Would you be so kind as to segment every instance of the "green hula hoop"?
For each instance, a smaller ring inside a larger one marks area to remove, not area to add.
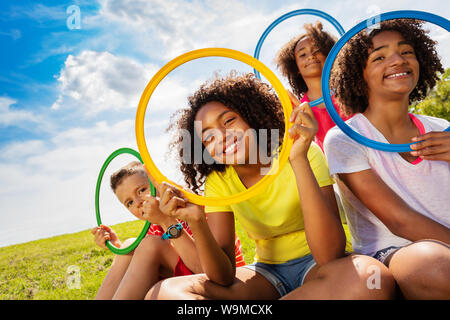
[[[100,215],[99,203],[100,189],[104,173],[106,169],[112,160],[119,155],[124,154],[130,154],[134,156],[143,164],[140,154],[136,151],[130,148],[120,148],[112,153],[106,160],[103,165],[101,169],[97,180],[95,198],[95,207],[97,224],[99,227],[102,223]],[[135,249],[146,235],[151,223],[147,221],[146,222],[141,232],[135,241],[130,245],[124,248],[118,248],[113,245],[107,239],[106,246],[114,253],[120,255],[124,255],[129,253]],[[156,196],[156,190],[149,179],[151,194],[152,196]]]

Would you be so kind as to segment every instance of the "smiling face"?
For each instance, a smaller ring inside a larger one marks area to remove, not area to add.
[[[213,159],[222,164],[234,165],[239,164],[249,164],[249,155],[255,150],[256,140],[249,125],[246,122],[238,113],[219,102],[209,102],[200,108],[195,117],[195,128],[196,134],[200,137],[203,144]]]
[[[136,173],[129,176],[124,177],[121,182],[116,186],[115,193],[120,202],[135,216],[140,220],[144,220],[142,216],[142,205],[144,201],[144,194],[150,194],[150,185],[147,177],[139,173]]]
[[[323,54],[322,54],[312,40],[308,36],[298,42],[295,47],[294,51],[296,63],[298,68],[299,72],[303,78],[321,77],[323,66],[327,57]]]
[[[363,76],[369,91],[369,96],[379,96],[384,98],[409,96],[416,86],[419,78],[419,64],[417,60],[413,46],[408,42],[404,38],[399,32],[393,31],[383,31],[372,38],[373,49],[369,49],[369,54],[366,66],[363,72]]]

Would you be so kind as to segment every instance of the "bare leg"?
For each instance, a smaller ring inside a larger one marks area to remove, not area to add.
[[[306,277],[303,285],[286,295],[281,299],[382,299],[390,299],[394,298],[395,292],[395,282],[393,277],[386,266],[377,260],[368,256],[360,255],[352,255],[335,260],[325,265],[313,267]]]
[[[95,298],[97,300],[108,300],[112,299],[132,259],[134,251],[126,255],[116,255],[106,276]],[[131,245],[134,242],[135,238],[131,238],[126,240],[123,244],[125,246]]]
[[[114,299],[127,299],[142,300],[150,288],[159,281],[161,275],[172,276],[176,264],[178,259],[178,254],[170,244],[170,242],[163,240],[157,236],[146,236],[136,249],[128,268],[113,298]]]
[[[171,278],[158,282],[147,294],[146,299],[156,299],[160,300],[173,299],[179,299],[183,300],[194,299],[234,299],[238,300],[249,299],[256,299],[260,300],[271,299],[279,299],[279,293],[271,283],[264,277],[252,270],[240,267],[236,269],[236,277],[233,284],[228,287],[221,286],[209,280],[205,274],[199,274],[195,275]]]
[[[389,268],[398,284],[403,294],[406,299],[450,299],[450,248],[445,244],[441,242],[433,240],[426,240],[413,243],[394,252],[389,262]]]

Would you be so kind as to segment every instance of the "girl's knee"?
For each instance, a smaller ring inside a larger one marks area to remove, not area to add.
[[[450,250],[448,246],[438,241],[430,240],[425,240],[414,243],[399,250],[395,253],[390,261],[389,267],[397,281],[413,281],[417,279],[423,282],[435,280],[438,281],[449,280],[450,276]]]
[[[429,240],[414,243],[397,251],[393,256],[390,262],[389,267],[393,274],[397,283],[405,298],[410,299],[450,299],[450,291],[448,285],[450,281],[450,250],[446,245],[437,241]]]
[[[121,248],[125,248],[133,244],[136,239],[137,238],[128,238],[130,239],[126,239],[123,243]],[[134,254],[134,250],[129,253],[123,256],[132,256]]]
[[[168,299],[173,300],[173,299],[177,300],[196,299],[202,299],[204,295],[203,289],[204,283],[208,279],[205,277],[200,277],[197,275],[195,276],[191,276],[175,277],[162,280],[157,283],[150,289],[145,298],[147,300],[164,300]]]
[[[354,263],[356,268],[360,279],[367,289],[372,290],[379,290],[384,291],[384,293],[390,296],[395,292],[395,280],[392,274],[388,268],[384,264],[377,260],[369,256],[361,255],[355,256]]]
[[[173,278],[169,278],[162,280],[158,282],[150,289],[145,298],[147,300],[163,300],[172,299],[177,300],[187,292],[186,284],[181,281],[179,277],[175,277]]]
[[[162,286],[164,280],[160,280],[162,281],[158,281],[148,292],[145,297],[145,300],[158,300],[158,296],[161,290],[161,286]],[[167,278],[166,280],[168,280]]]
[[[400,250],[408,250],[407,254],[410,254],[418,260],[423,261],[429,261],[433,262],[438,263],[446,261],[450,258],[450,253],[449,246],[441,242],[433,240],[422,240],[424,241],[419,241],[412,244]]]
[[[395,281],[389,269],[383,264],[377,260],[371,257],[363,255],[353,255],[334,261],[335,267],[331,264],[323,266],[318,272],[318,277],[332,277],[331,281],[336,285],[342,285],[347,287],[349,296],[344,298],[353,299],[389,299],[394,297],[395,293]]]
[[[135,238],[130,238],[126,240],[125,240],[123,244],[123,247],[127,247],[133,243],[135,243],[133,242],[137,239]]]
[[[129,264],[134,254],[134,250],[129,253],[124,255],[115,255],[111,267],[124,266]],[[126,247],[132,244],[135,240],[135,238],[131,238],[124,241],[122,247]]]
[[[142,254],[146,255],[157,254],[161,252],[165,247],[166,249],[168,244],[167,241],[163,240],[158,236],[154,235],[149,235],[144,238],[135,250],[135,254],[138,255],[142,255]]]

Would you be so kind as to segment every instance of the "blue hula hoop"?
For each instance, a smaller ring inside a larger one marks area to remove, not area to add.
[[[259,57],[262,45],[268,35],[272,30],[276,26],[280,23],[289,18],[300,15],[314,15],[323,18],[332,24],[336,29],[341,36],[345,34],[345,31],[338,21],[328,14],[322,11],[314,9],[299,9],[287,13],[281,16],[271,23],[266,29],[258,41],[256,48],[255,47],[254,57],[259,60]],[[309,103],[311,107],[316,106],[324,102],[323,97],[321,97]],[[257,78],[262,79],[258,70],[254,69],[254,73]]]
[[[322,80],[321,85],[322,95],[327,110],[330,116],[337,126],[347,135],[354,140],[363,145],[378,150],[390,152],[408,152],[412,151],[410,146],[418,142],[406,144],[392,144],[375,141],[365,137],[356,132],[345,123],[334,108],[329,90],[329,84],[331,69],[337,55],[346,42],[359,32],[364,29],[382,21],[400,18],[405,18],[423,20],[437,25],[449,31],[450,27],[450,20],[437,15],[426,12],[409,10],[402,10],[383,13],[379,16],[370,18],[359,23],[344,34],[336,43],[331,50],[325,62],[322,74]],[[450,131],[449,127],[443,131]]]

